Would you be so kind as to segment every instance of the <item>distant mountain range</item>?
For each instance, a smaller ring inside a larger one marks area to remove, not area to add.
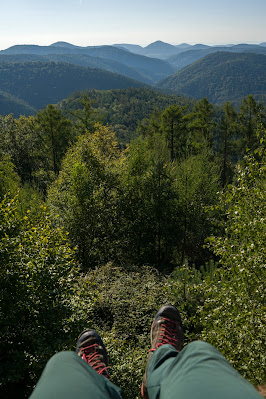
[[[242,44],[235,45],[231,44],[220,46],[210,46],[202,44],[190,45],[186,43],[181,44],[175,46],[161,41],[157,41],[152,43],[145,47],[137,46],[139,45],[123,44],[115,44],[116,47],[123,48],[133,53],[140,54],[145,56],[163,59],[176,66],[176,59],[181,53],[185,53],[189,51],[193,52],[197,51],[198,57],[191,61],[192,62],[204,56],[209,53],[213,53],[218,51],[243,52],[254,52],[266,54],[266,44],[262,43],[258,45]],[[264,49],[261,47],[265,47]]]
[[[162,60],[144,56],[113,46],[78,47],[65,42],[60,42],[47,46],[25,45],[16,45],[0,52],[0,58],[3,63],[6,56],[12,56],[15,63],[16,57],[20,55],[19,62],[23,60],[23,56],[33,56],[43,57],[43,62],[51,61],[68,62],[83,66],[95,67],[114,72],[124,74],[129,77],[135,79],[137,74],[140,81],[147,83],[152,84],[174,73],[175,69],[169,63]],[[42,60],[39,57],[38,61]]]
[[[0,114],[11,112],[15,103],[20,113],[24,108],[26,114],[45,106],[49,103],[55,103],[77,90],[95,89],[104,90],[134,87],[141,87],[145,85],[154,86],[162,90],[198,98],[205,96],[211,101],[218,103],[228,100],[234,102],[238,102],[240,98],[248,94],[252,94],[266,98],[265,77],[266,41],[257,45],[245,44],[217,46],[210,46],[203,44],[190,45],[186,43],[175,46],[161,41],[157,41],[145,47],[133,44],[117,44],[110,46],[94,46],[82,47],[64,42],[57,42],[48,46],[26,45],[16,45],[0,52]]]

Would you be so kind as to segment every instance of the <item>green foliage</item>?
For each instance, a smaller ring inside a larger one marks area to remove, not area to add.
[[[10,159],[7,155],[2,155],[0,151],[0,200],[2,200],[5,194],[10,193],[11,195],[15,195],[17,190],[18,190],[20,184],[20,180],[18,175],[17,174],[14,169],[14,166]]]
[[[88,133],[80,137],[76,144],[68,152],[64,160],[58,180],[54,183],[49,192],[48,199],[53,215],[58,215],[58,223],[65,226],[69,232],[73,244],[78,246],[79,258],[84,268],[100,264],[115,256],[115,247],[117,219],[117,194],[118,188],[117,169],[119,165],[119,153],[117,149],[117,143],[112,132],[106,127],[98,125],[94,134]]]
[[[115,131],[120,144],[124,145],[129,143],[132,138],[136,137],[136,130],[140,121],[150,117],[156,107],[160,112],[170,105],[189,106],[191,108],[195,101],[174,95],[166,95],[148,88],[129,88],[121,90],[107,90],[103,91],[95,90],[91,90],[85,93],[93,104],[93,110],[98,113],[98,118],[102,123],[107,124]],[[59,107],[65,115],[82,112],[83,107],[80,103],[84,95],[84,92],[77,92],[59,103]]]
[[[247,96],[247,98],[244,98],[240,107],[239,119],[240,121],[240,127],[242,139],[242,148],[243,154],[247,150],[253,150],[257,148],[259,144],[257,137],[257,131],[262,120],[265,116],[265,112],[263,113],[263,105],[256,102],[252,95]]]
[[[227,183],[232,182],[234,159],[239,158],[240,148],[239,141],[240,131],[240,127],[238,123],[238,116],[236,111],[230,102],[227,101],[223,107],[223,114],[220,122],[218,127],[219,133],[217,143],[218,146],[217,150],[219,162],[222,166],[222,172],[221,176],[222,182],[222,186],[225,187]]]
[[[157,135],[157,136],[137,140],[130,146],[125,164],[125,170],[122,175],[122,185],[125,191],[125,200],[124,204],[125,208],[123,223],[125,227],[125,231],[124,235],[126,239],[127,247],[126,251],[128,259],[138,264],[148,264],[155,265],[160,269],[169,266],[173,260],[173,253],[178,237],[178,227],[175,216],[177,212],[176,201],[177,194],[174,183],[175,175],[175,168],[170,159],[170,154],[167,143],[165,139]]]
[[[36,132],[36,126],[34,118],[32,117],[27,118],[23,116],[16,120],[11,114],[4,117],[0,117],[0,144],[4,153],[11,157],[11,159],[15,166],[17,172],[21,178],[22,182],[31,182],[34,178],[36,170],[42,166],[40,158],[40,152],[41,146],[40,139]]]
[[[165,289],[166,279],[155,269],[145,266],[141,268],[129,267],[120,268],[110,263],[89,272],[84,278],[83,283],[93,296],[97,296],[97,299],[89,310],[85,310],[88,318],[92,324],[84,324],[84,327],[93,327],[100,333],[107,348],[110,362],[110,372],[112,381],[122,388],[123,396],[128,399],[140,398],[140,387],[145,368],[148,350],[150,346],[149,334],[153,318],[161,304],[169,302],[170,295]]]
[[[34,117],[27,117],[22,116],[17,120],[11,115],[0,117],[0,143],[3,153],[10,157],[22,182],[31,184],[32,186],[37,187],[45,193],[47,187],[55,178],[56,174],[58,174],[62,158],[73,139],[73,133],[70,122],[56,107],[50,104],[47,108],[41,111]]]
[[[0,310],[1,330],[0,355],[1,356],[0,381],[2,394],[10,397],[17,396],[22,397],[31,390],[49,357],[57,351],[71,345],[77,334],[77,323],[72,317],[75,308],[73,301],[74,287],[77,271],[74,254],[67,242],[66,235],[63,230],[52,227],[51,221],[44,207],[38,218],[29,211],[22,217],[17,212],[17,200],[5,197],[0,206],[0,288],[1,306]]]
[[[51,105],[34,117],[14,119],[11,114],[0,119],[0,197],[4,198],[0,208],[0,231],[1,359],[4,365],[0,369],[4,392],[11,395],[20,389],[22,397],[30,391],[48,358],[58,350],[72,348],[80,331],[85,327],[95,328],[102,336],[109,352],[112,380],[123,388],[125,397],[132,399],[140,396],[139,389],[149,346],[149,332],[152,319],[161,304],[171,302],[181,310],[186,330],[186,344],[195,338],[206,339],[220,349],[240,372],[254,382],[262,381],[263,366],[263,282],[265,278],[265,138],[262,128],[257,136],[256,131],[260,119],[264,124],[263,109],[249,96],[238,113],[229,102],[219,114],[205,97],[192,108],[185,109],[184,99],[160,94],[147,89],[129,89],[113,91],[77,93],[57,107]],[[120,151],[113,130],[117,127],[119,140],[124,146],[136,133],[137,124],[140,119],[137,138],[124,151]],[[54,181],[48,192],[49,215],[42,204],[47,187]],[[224,191],[217,205],[221,168]],[[93,123],[96,113],[112,127]],[[22,180],[18,199],[12,200],[5,195],[8,191],[14,195]],[[256,149],[254,154],[242,159],[247,147]],[[78,274],[76,256],[85,275]],[[209,244],[203,249],[203,243],[209,235]],[[233,177],[233,168],[238,160],[237,172]],[[64,116],[70,109],[71,121]],[[234,186],[227,184],[235,178]]]
[[[42,206],[44,202],[44,195],[39,189],[28,183],[24,183],[20,188],[18,193],[17,200],[18,200],[17,205],[17,211],[20,217],[28,216],[27,215],[28,211],[30,210],[31,215],[37,218],[38,219],[42,213]]]
[[[220,174],[219,169],[213,160],[210,151],[206,150],[202,154],[191,156],[181,162],[177,165],[175,178],[176,192],[178,193],[177,198],[178,220],[180,239],[177,244],[177,251],[176,256],[178,260],[178,264],[183,265],[186,259],[191,264],[195,263],[198,266],[203,264],[208,260],[209,256],[208,251],[204,250],[203,246],[205,238],[213,232],[214,227],[213,220],[216,217],[212,207],[217,203],[217,192],[220,186],[219,179]]]
[[[72,136],[70,121],[62,115],[61,111],[57,109],[52,105],[48,105],[45,109],[39,112],[36,117],[36,126],[39,131],[39,137],[40,137],[44,155],[45,153],[48,163],[48,168],[53,170],[53,172],[57,175],[59,172],[61,164],[61,160],[71,142]],[[52,168],[49,164],[49,160],[52,166]]]
[[[214,108],[212,104],[204,97],[196,103],[191,114],[189,114],[187,118],[189,121],[188,129],[192,132],[189,142],[189,146],[191,149],[192,153],[197,153],[201,152],[204,148],[208,147],[212,147],[213,141],[213,135],[215,128],[215,124],[213,120],[214,114]]]
[[[94,109],[93,107],[94,101],[90,100],[88,93],[84,92],[79,100],[79,104],[80,108],[73,110],[68,110],[68,114],[73,117],[74,123],[74,127],[76,134],[83,134],[87,131],[93,132],[95,125],[100,119],[100,117]]]
[[[264,318],[264,291],[266,256],[265,245],[266,240],[265,207],[265,184],[266,180],[265,157],[265,132],[259,131],[261,146],[256,152],[256,157],[249,155],[242,166],[238,168],[236,184],[229,187],[221,197],[221,201],[218,208],[224,215],[225,235],[220,237],[210,237],[209,244],[219,260],[221,266],[217,271],[214,277],[207,278],[201,288],[205,298],[205,303],[200,309],[200,320],[204,328],[201,337],[219,348],[235,368],[239,370],[245,377],[256,383],[263,382],[265,367],[265,326],[263,322]]]
[[[184,114],[185,108],[182,108],[176,105],[172,105],[165,109],[161,116],[162,124],[162,129],[163,133],[167,138],[169,142],[169,146],[171,151],[171,159],[172,161],[177,158],[181,158],[186,153],[187,141],[187,129]]]

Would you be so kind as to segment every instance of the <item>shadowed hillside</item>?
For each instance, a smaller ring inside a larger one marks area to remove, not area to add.
[[[113,89],[119,89],[131,87],[141,87],[142,83],[133,80],[120,75],[98,69],[86,68],[64,63],[54,63],[26,62],[24,63],[4,63],[0,64],[0,89],[25,101],[31,106],[38,109],[45,106],[50,103],[56,103],[77,90],[83,90],[95,88],[100,90]]]
[[[172,92],[189,96],[198,99],[206,96],[212,103],[222,103],[226,101],[231,101],[237,103],[244,97],[250,94],[257,95],[262,95],[266,93],[266,56],[258,54],[234,54],[223,52],[213,54],[209,55],[176,73],[158,84],[159,87]]]

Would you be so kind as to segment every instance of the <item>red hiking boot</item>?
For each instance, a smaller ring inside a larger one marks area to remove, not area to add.
[[[102,375],[107,378],[110,379],[108,371],[108,361],[107,352],[102,340],[98,334],[95,330],[88,329],[83,332],[80,336],[77,343],[76,349],[76,353],[92,367],[98,374]]]
[[[146,368],[141,388],[141,394],[144,399],[148,399],[147,382],[147,367],[150,359],[154,351],[163,345],[168,344],[172,345],[179,352],[182,348],[184,335],[181,317],[177,309],[173,306],[169,304],[161,307],[157,313],[152,324],[151,331],[151,347],[150,352],[148,356]]]

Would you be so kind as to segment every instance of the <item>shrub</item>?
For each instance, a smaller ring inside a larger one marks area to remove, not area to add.
[[[49,357],[60,349],[67,348],[77,335],[77,320],[73,319],[74,305],[72,300],[77,272],[73,251],[68,244],[66,235],[63,230],[53,228],[48,214],[43,206],[39,219],[33,217],[29,210],[26,216],[20,216],[16,209],[18,200],[5,197],[0,206],[0,284],[1,306],[0,312],[1,328],[0,355],[1,359],[0,378],[1,389],[4,396],[9,397],[17,396],[19,391],[22,398],[31,390]]]

